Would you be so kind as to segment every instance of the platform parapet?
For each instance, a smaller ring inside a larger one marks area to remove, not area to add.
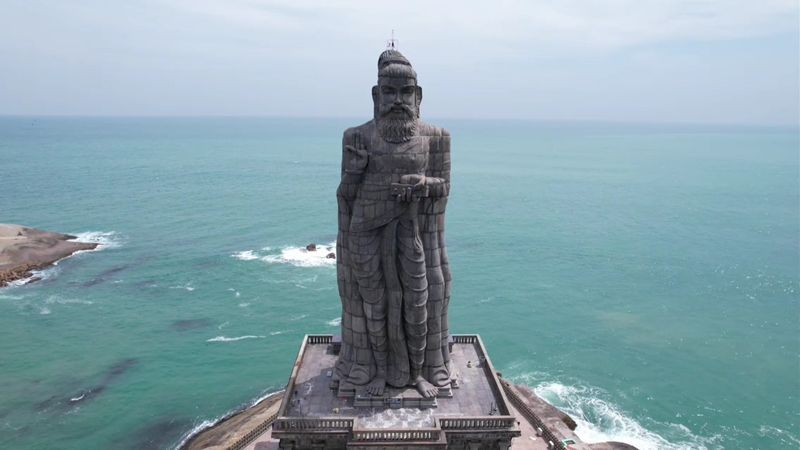
[[[449,341],[454,387],[432,399],[425,399],[412,387],[405,389],[387,389],[382,396],[372,396],[357,387],[342,389],[334,370],[339,345],[332,335],[307,335],[304,339],[283,398],[283,403],[273,426],[272,436],[279,439],[282,449],[318,448],[335,449],[413,448],[450,449],[509,449],[513,438],[521,435],[516,418],[509,408],[508,400],[479,335],[454,335]]]

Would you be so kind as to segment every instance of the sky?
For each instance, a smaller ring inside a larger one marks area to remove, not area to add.
[[[535,120],[797,125],[799,120],[800,14],[798,0],[535,0],[457,1],[209,0],[0,0],[0,115],[169,116],[372,117],[370,89],[377,79],[376,60],[394,30],[398,48],[415,66],[424,94],[422,117]]]

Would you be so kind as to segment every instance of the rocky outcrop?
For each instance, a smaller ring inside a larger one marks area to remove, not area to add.
[[[74,242],[75,236],[39,230],[18,225],[0,224],[0,289],[15,281],[27,279],[29,283],[39,279],[35,277],[31,278],[34,271],[43,269],[58,261],[79,251],[95,249],[99,244],[94,243]]]

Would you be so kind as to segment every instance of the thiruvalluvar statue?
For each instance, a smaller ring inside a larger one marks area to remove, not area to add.
[[[374,106],[373,119],[359,126],[347,129],[343,137],[341,182],[337,191],[338,208],[337,281],[343,308],[341,328],[342,345],[335,371],[339,379],[364,388],[370,395],[383,395],[386,385],[399,388],[413,386],[426,398],[434,397],[450,383],[448,318],[451,278],[444,237],[446,205],[450,189],[450,136],[447,131],[421,121],[419,117],[422,91],[411,63],[392,47],[381,54],[378,61],[378,82],[371,90]]]

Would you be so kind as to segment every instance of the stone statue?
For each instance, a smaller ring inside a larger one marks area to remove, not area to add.
[[[345,131],[343,138],[342,175],[337,194],[338,205],[337,280],[343,307],[341,349],[336,368],[337,377],[353,385],[363,386],[370,395],[382,395],[387,385],[399,388],[414,386],[424,398],[434,397],[450,383],[447,316],[451,279],[444,237],[444,215],[450,187],[450,137],[447,131],[422,122],[419,118],[422,91],[410,62],[393,47],[381,53],[378,62],[378,84],[372,88],[374,120]]]

